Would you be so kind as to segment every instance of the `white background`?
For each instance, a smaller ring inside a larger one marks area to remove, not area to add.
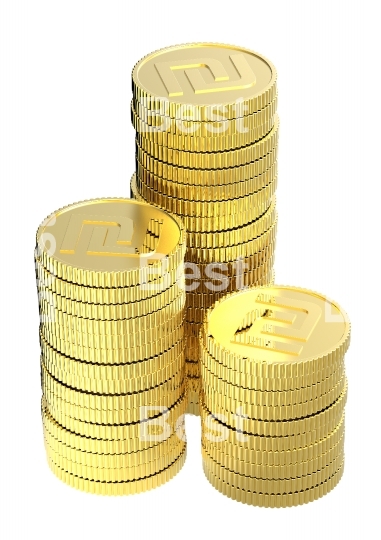
[[[380,493],[379,455],[377,449],[380,378],[378,257],[380,156],[379,51],[376,2],[330,1],[177,1],[15,1],[1,1],[0,24],[0,136],[2,276],[1,446],[1,538],[185,538],[318,538],[373,537],[378,527],[377,513]],[[279,223],[276,264],[276,282],[312,288],[338,301],[348,311],[353,327],[352,343],[346,359],[350,389],[346,421],[346,470],[342,481],[332,493],[313,504],[284,510],[259,509],[235,503],[216,492],[204,478],[201,467],[199,418],[187,417],[189,448],[186,466],[174,480],[158,490],[132,497],[103,498],[76,492],[53,477],[45,461],[40,413],[38,314],[33,261],[34,237],[37,226],[48,213],[74,201],[103,196],[128,196],[129,180],[134,168],[134,136],[129,114],[131,94],[130,75],[133,64],[144,55],[163,46],[190,41],[212,41],[238,44],[261,52],[273,61],[279,73],[279,112],[281,120],[278,203]]]

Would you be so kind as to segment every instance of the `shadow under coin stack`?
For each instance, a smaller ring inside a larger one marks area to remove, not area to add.
[[[40,328],[43,426],[48,461],[52,470],[61,480],[81,490],[106,495],[137,493],[159,486],[174,476],[184,464],[186,452],[184,418],[187,402],[184,357],[183,323],[185,299],[183,283],[184,275],[185,232],[179,220],[152,206],[127,199],[98,199],[75,204],[59,210],[47,218],[38,230],[35,259],[41,321]]]
[[[203,466],[206,477],[217,490],[235,500],[256,506],[283,507],[307,503],[324,495],[334,488],[342,477],[344,465],[344,408],[347,396],[347,384],[344,368],[344,356],[349,346],[350,326],[345,314],[337,304],[316,293],[298,288],[271,286],[234,293],[219,301],[207,313],[201,335],[202,361],[202,401],[201,405]]]
[[[275,193],[277,182],[277,153],[278,133],[276,73],[274,67],[264,57],[248,50],[225,45],[202,43],[170,47],[149,55],[137,63],[132,74],[133,97],[131,109],[132,121],[136,131],[136,171],[131,184],[132,195],[181,217],[187,229],[187,301],[185,323],[187,341],[186,354],[186,368],[190,390],[188,412],[199,414],[200,363],[199,332],[206,309],[227,292],[249,285],[264,285],[273,281],[273,261],[276,231]]]

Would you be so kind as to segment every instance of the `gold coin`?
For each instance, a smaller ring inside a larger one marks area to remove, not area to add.
[[[258,191],[273,182],[277,176],[278,170],[276,162],[261,174],[252,178],[239,180],[233,183],[225,184],[213,184],[202,186],[195,184],[185,184],[163,178],[158,176],[153,173],[148,171],[137,161],[137,169],[136,173],[139,180],[153,190],[163,193],[173,198],[197,201],[210,201],[236,199]]]
[[[104,376],[108,373],[107,367],[115,368],[120,366],[107,366],[88,364],[59,355],[62,360],[61,366],[51,362],[49,358],[42,356],[41,360],[53,377],[63,384],[78,390],[94,393],[109,395],[124,394],[143,391],[162,384],[172,377],[184,367],[184,350],[178,357],[171,361],[167,360],[166,364],[163,368],[139,377],[127,377],[115,379],[108,379]],[[141,362],[147,366],[137,368],[143,371],[153,370],[151,366],[149,368],[150,360]],[[83,376],[83,371],[90,373],[93,377]],[[118,371],[123,372],[123,369],[113,369],[114,372]],[[131,364],[125,364],[121,367],[126,367],[131,366]],[[95,368],[97,369],[89,369],[89,366]],[[127,369],[124,373],[128,373]]]
[[[289,421],[301,419],[316,414],[335,403],[344,390],[346,381],[345,375],[343,375],[333,388],[331,388],[325,393],[313,399],[300,403],[285,405],[280,404],[282,398],[277,397],[277,393],[252,391],[228,384],[224,385],[221,382],[213,387],[208,385],[203,378],[202,386],[205,404],[208,409],[225,414],[231,419],[236,414],[245,417],[245,425],[250,426],[253,419],[255,424],[256,420],[273,421],[281,421],[285,420]],[[224,388],[226,390],[226,394],[221,393]]]
[[[158,132],[165,132],[177,135],[191,136],[194,138],[219,138],[222,136],[243,136],[249,132],[271,120],[277,111],[278,96],[276,95],[273,101],[257,112],[228,120],[224,119],[213,121],[200,121],[171,118],[157,111],[147,109],[142,103],[133,99],[131,103],[131,109],[132,113],[140,118],[142,122]],[[134,125],[134,119],[132,114],[132,121]]]
[[[137,172],[141,178],[141,173],[144,169],[147,173],[184,186],[191,185],[197,187],[211,186],[212,187],[229,184],[248,181],[262,175],[277,163],[277,145],[273,150],[267,154],[252,162],[237,167],[229,166],[225,168],[215,169],[207,169],[187,168],[166,163],[156,159],[139,147],[136,147],[136,154]]]
[[[59,322],[49,321],[41,323],[41,330],[46,340],[53,346],[65,354],[65,352],[58,348],[54,342],[55,338],[71,344],[97,349],[131,349],[143,346],[148,340],[153,342],[163,338],[181,326],[184,318],[183,311],[169,318],[166,324],[155,328],[142,329],[134,333],[123,332],[116,334],[81,332],[66,325],[60,325]]]
[[[340,469],[329,478],[318,485],[306,490],[292,493],[276,495],[259,493],[238,488],[227,483],[222,480],[211,471],[203,461],[203,467],[206,478],[215,488],[223,494],[236,501],[255,506],[277,508],[294,506],[308,503],[314,501],[330,492],[339,482],[342,477],[344,469],[344,463]]]
[[[150,125],[144,122],[141,118],[137,116],[136,112],[132,108],[131,113],[132,124],[136,132],[136,140],[140,146],[145,146],[147,141],[151,141],[159,145],[176,150],[194,152],[218,152],[232,150],[254,143],[260,140],[270,132],[274,125],[274,115],[262,124],[251,129],[246,129],[231,135],[222,131],[223,126],[219,126],[219,137],[213,137],[198,135],[184,133],[172,133]],[[197,123],[194,123],[196,129],[197,131]]]
[[[138,286],[134,285],[129,287],[107,288],[87,287],[64,281],[44,269],[36,257],[35,262],[37,282],[37,287],[39,296],[49,296],[50,292],[72,301],[81,302],[88,304],[103,305],[123,305],[133,313],[132,306],[137,306],[133,308],[139,311],[139,305],[143,309],[151,310],[163,304],[168,303],[176,297],[183,286],[183,278],[184,270],[183,263],[173,270],[162,275],[158,279],[142,283]]]
[[[298,448],[279,450],[273,450],[274,446],[278,447],[278,443],[277,438],[264,438],[246,435],[240,432],[235,434],[235,440],[231,437],[232,433],[228,433],[226,437],[221,437],[222,433],[216,435],[216,431],[212,429],[214,425],[210,420],[205,418],[205,411],[201,410],[202,422],[202,444],[207,448],[209,453],[214,456],[216,461],[220,461],[218,456],[227,456],[231,461],[243,462],[269,468],[296,466],[302,463],[310,463],[318,460],[320,456],[325,455],[333,448],[343,444],[344,440],[344,415],[335,429],[324,438],[305,446]],[[282,445],[286,439],[285,447],[288,443],[288,437],[280,438]],[[244,446],[250,438],[252,440],[248,447]],[[311,432],[308,439],[311,440]]]
[[[71,205],[57,211],[44,220],[37,232],[36,254],[44,268],[63,280],[91,287],[125,287],[146,282],[151,274],[147,266],[153,266],[159,273],[171,268],[177,268],[182,261],[185,249],[185,234],[182,224],[176,217],[170,216],[156,208],[126,199],[96,199]],[[149,222],[157,221],[161,223],[161,233],[157,240],[155,252],[148,252],[143,248]]]
[[[133,363],[117,365],[94,364],[74,359],[61,354],[54,349],[41,337],[41,351],[43,361],[51,375],[62,383],[77,389],[103,394],[119,394],[136,392],[152,387],[157,386],[179,371],[184,362],[184,341],[180,340],[171,348],[162,354],[149,359]]]
[[[135,66],[132,73],[133,98],[150,110],[157,110],[164,106],[163,114],[173,118],[216,121],[216,113],[223,118],[229,119],[253,113],[262,109],[273,100],[276,94],[276,85],[277,75],[274,67],[265,57],[247,49],[229,45],[209,43],[192,43],[161,49],[142,58]]]
[[[256,419],[245,417],[238,404],[237,409],[233,412],[224,409],[220,406],[208,406],[203,394],[203,402],[206,408],[215,418],[222,419],[224,424],[238,429],[249,434],[276,437],[281,437],[291,435],[298,435],[305,432],[315,431],[325,426],[328,430],[325,436],[333,429],[332,425],[337,425],[343,413],[347,398],[347,383],[343,391],[335,402],[315,414],[304,417],[299,417],[288,420],[277,419],[265,420]]]
[[[151,448],[165,441],[174,434],[180,438],[184,435],[182,428],[187,402],[187,396],[185,392],[176,403],[169,407],[158,404],[155,411],[152,407],[152,416],[148,419],[142,419],[137,422],[119,425],[96,424],[77,420],[68,416],[61,410],[49,406],[52,412],[51,414],[44,396],[41,403],[44,429],[53,437],[67,446],[86,452],[102,454],[122,454],[135,452]]]
[[[167,211],[176,212],[181,216],[182,220],[189,231],[200,232],[221,231],[241,227],[261,217],[270,207],[276,186],[275,181],[256,194],[252,196],[253,202],[251,207],[249,207],[245,197],[232,201],[221,201],[218,205],[215,201],[212,206],[210,202],[201,209],[200,202],[185,201],[166,198],[157,193],[145,193],[146,189],[141,192],[136,183],[136,175],[134,174],[131,180],[131,194],[136,200],[146,202],[148,201]],[[213,215],[197,215],[203,211]],[[214,206],[216,207],[212,212],[211,208]],[[241,203],[245,208],[240,208]],[[220,207],[220,214],[217,212]]]
[[[201,369],[205,391],[207,394],[209,390],[234,401],[242,401],[249,406],[253,404],[260,406],[277,407],[281,407],[305,403],[315,400],[318,407],[318,401],[325,395],[328,400],[328,394],[333,391],[333,395],[336,395],[334,391],[335,387],[338,394],[333,400],[334,401],[341,392],[336,386],[340,384],[343,388],[344,380],[344,364],[329,377],[311,386],[303,387],[299,389],[280,391],[271,391],[248,388],[245,378],[240,373],[236,373],[239,383],[235,384],[221,379],[208,369],[208,365],[205,364],[205,354],[201,355]],[[187,343],[187,355],[189,355],[189,343]]]
[[[82,491],[96,494],[117,496],[115,495],[126,495],[139,493],[153,489],[165,483],[175,476],[181,469],[185,462],[186,456],[186,449],[170,466],[156,474],[148,477],[131,481],[115,482],[95,481],[79,477],[66,471],[57,465],[48,457],[49,466],[54,474],[61,480],[71,486]]]
[[[246,290],[234,293],[217,302],[215,306],[209,310],[203,333],[203,341],[208,352],[221,363],[235,369],[267,378],[295,378],[296,381],[307,372],[320,372],[323,368],[340,364],[349,345],[350,327],[346,314],[336,303],[317,293],[292,287],[272,286]]]
[[[278,143],[279,127],[279,118],[275,114],[274,121],[274,125],[270,132],[257,142],[236,149],[217,152],[195,152],[179,150],[160,145],[147,139],[137,137],[135,140],[136,144],[136,152],[139,156],[141,149],[154,158],[165,163],[186,168],[207,169],[217,169],[242,166],[258,160],[274,150]],[[139,159],[143,164],[145,162]]]
[[[133,452],[118,454],[105,454],[83,451],[69,446],[55,438],[51,433],[44,428],[44,436],[46,444],[58,455],[70,461],[87,466],[111,469],[125,468],[140,466],[156,460],[170,451],[179,446],[179,444],[186,442],[180,439],[176,433],[171,434],[167,439],[149,448]],[[179,427],[183,433],[184,427],[184,422]]]
[[[38,285],[38,295],[40,304],[45,304],[69,315],[87,319],[93,319],[103,321],[113,321],[141,317],[158,312],[165,306],[171,305],[176,299],[184,288],[185,279],[182,285],[176,285],[167,290],[167,294],[153,297],[152,299],[135,302],[112,304],[108,305],[104,304],[97,304],[80,301],[67,298],[56,293],[45,287]]]
[[[187,261],[198,261],[207,264],[220,262],[225,263],[231,262],[234,263],[241,261],[241,265],[258,252],[262,252],[270,245],[275,244],[277,230],[278,220],[276,219],[269,229],[259,236],[241,244],[226,247],[206,248],[197,248],[189,247],[187,251]],[[241,272],[244,272],[248,268],[243,266]]]
[[[57,465],[64,470],[79,477],[102,482],[120,482],[138,480],[156,474],[167,467],[176,460],[186,447],[186,443],[179,440],[177,444],[166,453],[161,454],[160,456],[151,461],[137,465],[119,467],[115,468],[108,468],[90,465],[73,461],[55,451],[45,440],[45,446],[48,457]]]
[[[334,376],[344,372],[344,359],[340,362],[336,364],[327,366],[321,370],[312,372],[307,371],[304,375],[297,378],[292,377],[276,378],[265,378],[256,374],[253,368],[253,373],[242,373],[236,370],[239,364],[232,368],[225,365],[208,353],[202,341],[199,341],[200,345],[200,353],[204,364],[207,365],[209,370],[213,372],[215,376],[239,387],[244,377],[246,387],[267,392],[282,392],[299,390],[302,391],[308,388],[313,388],[319,385],[320,387],[325,384],[330,384],[331,378]]]
[[[51,333],[45,328],[40,327],[40,333],[50,346],[65,355],[86,362],[100,364],[122,364],[133,363],[154,357],[163,353],[184,337],[184,326],[181,325],[161,338],[151,342],[149,340],[144,344],[133,347],[128,345],[123,345],[122,348],[100,348],[72,343]]]
[[[302,477],[279,480],[248,477],[231,471],[225,468],[213,460],[203,448],[203,460],[210,471],[216,476],[228,484],[251,492],[280,495],[286,493],[294,493],[310,489],[326,481],[342,467],[344,459],[344,455],[343,451],[329,464],[322,469]]]
[[[178,297],[173,300],[170,304],[162,305],[158,310],[148,314],[132,318],[124,316],[123,318],[117,320],[88,318],[64,312],[57,306],[48,302],[43,298],[39,298],[40,313],[50,318],[51,322],[78,332],[84,333],[104,335],[113,334],[136,333],[165,325],[171,319],[177,315],[180,321],[185,305],[185,291],[181,291]]]
[[[278,480],[303,477],[309,475],[326,467],[341,455],[343,455],[344,447],[344,436],[340,441],[326,452],[309,461],[300,462],[290,465],[274,466],[258,464],[250,462],[243,461],[232,457],[228,454],[218,451],[213,447],[203,442],[203,447],[206,454],[223,467],[235,473],[249,477],[259,478],[271,480]]]
[[[42,389],[45,395],[50,394],[53,400],[55,396],[68,403],[77,407],[101,411],[115,411],[117,415],[120,409],[137,409],[157,402],[174,392],[178,393],[179,388],[182,386],[186,367],[182,364],[179,371],[174,374],[160,385],[136,392],[112,395],[100,394],[85,392],[67,386],[61,383],[48,372],[43,362],[41,364],[41,373]],[[173,402],[180,397],[180,393]]]
[[[165,390],[166,385],[163,383],[163,391],[161,397],[156,401],[142,403],[133,408],[132,400],[126,401],[126,405],[131,407],[129,408],[109,409],[104,408],[100,409],[87,408],[78,404],[70,403],[51,391],[46,386],[43,390],[49,410],[54,417],[58,419],[57,411],[60,411],[66,417],[88,423],[96,424],[119,425],[138,422],[143,418],[149,419],[155,415],[160,408],[170,408],[178,401],[185,391],[185,385],[183,381],[180,386],[171,390]],[[70,428],[70,421],[67,421],[64,427]]]
[[[163,193],[154,190],[148,186],[135,175],[135,179],[137,190],[145,200],[149,200],[154,204],[176,214],[193,217],[213,217],[232,213],[245,212],[251,207],[254,215],[257,207],[263,208],[267,202],[273,198],[277,185],[277,177],[272,182],[258,191],[244,196],[237,199],[206,201],[181,199],[170,197],[167,193]],[[254,221],[255,217],[250,221]]]

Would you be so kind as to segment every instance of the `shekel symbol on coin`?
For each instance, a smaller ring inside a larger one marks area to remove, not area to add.
[[[236,69],[238,76],[237,80],[231,80],[224,66],[219,60],[212,58],[198,58],[185,61],[177,61],[161,62],[155,63],[155,67],[167,91],[169,97],[181,96],[184,95],[184,91],[176,77],[174,72],[180,70],[184,71],[193,89],[195,94],[201,94],[245,89],[256,85],[256,77],[252,69],[243,54],[231,54],[228,59]],[[199,68],[208,68],[213,77],[214,81],[210,83],[206,82]]]
[[[323,313],[321,307],[311,302],[259,294],[255,303],[256,309],[247,314],[241,329],[237,330],[231,342],[235,344],[245,345],[249,347],[296,356],[300,356],[304,345],[310,338]]]
[[[152,256],[155,252],[155,249],[150,248],[152,241],[147,243],[145,240],[150,235],[156,245],[159,238],[149,234],[148,227],[134,227],[134,223],[131,218],[124,216],[117,217],[80,215],[81,214],[75,214],[70,217],[68,226],[60,248],[60,253],[65,254],[85,253],[86,255],[120,257],[139,257],[143,254]]]

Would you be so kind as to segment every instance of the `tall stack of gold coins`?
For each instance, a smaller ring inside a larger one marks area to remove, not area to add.
[[[270,62],[260,55],[240,47],[202,43],[170,47],[148,55],[137,63],[132,74],[133,99],[131,108],[132,121],[136,131],[136,173],[132,180],[132,195],[182,217],[188,232],[186,260],[187,289],[186,330],[187,341],[186,362],[190,393],[188,412],[198,413],[200,365],[199,332],[206,309],[227,292],[249,285],[270,283],[273,279],[273,263],[276,229],[275,193],[277,182],[277,152],[278,132],[276,71]]]
[[[319,498],[335,487],[341,478],[344,466],[344,408],[347,396],[347,384],[344,367],[344,356],[349,346],[350,326],[345,314],[337,304],[316,293],[292,287],[269,286],[250,289],[234,293],[217,302],[207,313],[201,333],[202,365],[202,446],[204,471],[207,478],[216,489],[235,500],[256,506],[281,507],[303,504]]]
[[[183,420],[187,404],[184,353],[184,331],[183,324],[185,300],[184,277],[185,232],[179,220],[152,206],[127,199],[97,199],[71,205],[50,215],[38,229],[35,259],[41,321],[40,328],[43,427],[48,461],[53,472],[66,483],[81,490],[106,495],[130,494],[147,490],[163,484],[177,473],[185,462],[186,446]]]

